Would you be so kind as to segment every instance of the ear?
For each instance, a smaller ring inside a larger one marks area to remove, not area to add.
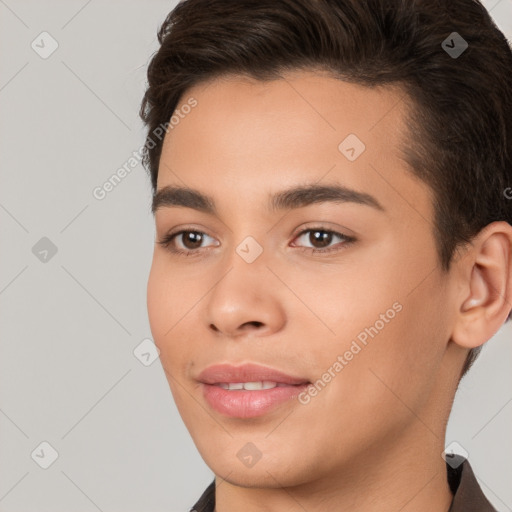
[[[458,315],[454,325],[451,339],[459,346],[471,349],[482,345],[494,335],[504,323],[512,309],[512,226],[505,221],[498,221],[490,224],[480,231],[472,241],[463,259],[458,263],[461,267],[460,278],[460,291],[457,305],[458,309]]]

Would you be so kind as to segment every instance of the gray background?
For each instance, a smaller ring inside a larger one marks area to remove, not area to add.
[[[0,207],[2,262],[0,273],[0,308],[2,319],[0,365],[0,512],[111,511],[186,511],[193,504],[214,476],[197,452],[177,412],[159,359],[147,367],[133,355],[134,348],[151,335],[146,310],[146,283],[151,261],[154,229],[150,208],[150,183],[140,163],[102,200],[95,199],[91,191],[102,184],[142,146],[145,133],[137,114],[144,89],[147,62],[157,47],[156,30],[176,1],[77,0],[73,1],[0,0],[0,138],[1,172]],[[512,371],[512,325],[505,325],[485,347],[477,364],[461,384],[448,427],[447,444],[455,440],[466,450],[485,493],[500,512],[512,509]],[[512,0],[484,1],[502,31],[512,40]],[[43,30],[49,32],[60,46],[45,60],[30,47]],[[57,253],[43,262],[31,251],[34,245],[45,236],[57,247]],[[41,442],[47,441],[59,454],[48,470],[40,467],[51,453]]]

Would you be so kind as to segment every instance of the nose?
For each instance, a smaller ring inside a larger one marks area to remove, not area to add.
[[[236,331],[240,331],[241,333],[246,332],[251,332],[252,330],[256,331],[259,330],[260,332],[265,325],[263,322],[257,321],[250,321],[248,322],[244,322],[240,327],[236,327],[236,323],[234,328],[229,329],[232,337],[235,333],[236,335]],[[214,331],[227,333],[228,329],[224,324],[223,330],[219,329],[215,324],[210,324],[210,326]]]
[[[281,330],[286,322],[285,310],[283,302],[284,292],[283,287],[278,285],[279,281],[262,260],[250,264],[239,258],[237,262],[234,257],[231,267],[216,284],[207,298],[205,315],[209,329],[220,335],[235,338],[248,335],[266,336]]]

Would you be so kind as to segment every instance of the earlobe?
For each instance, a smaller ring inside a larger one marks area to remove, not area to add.
[[[475,238],[465,260],[461,265],[471,265],[470,272],[464,272],[466,281],[461,288],[465,291],[451,338],[458,345],[465,348],[474,348],[482,345],[496,333],[506,320],[512,308],[512,226],[505,222],[501,221],[489,224]]]

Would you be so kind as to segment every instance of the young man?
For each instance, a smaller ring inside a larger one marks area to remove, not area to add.
[[[361,512],[482,512],[495,510],[483,495],[468,462],[458,457],[443,457],[446,425],[457,385],[482,347],[509,317],[512,306],[512,56],[506,40],[477,0],[432,1],[396,0],[190,0],[180,3],[167,17],[158,35],[161,46],[148,67],[148,88],[140,112],[148,128],[145,163],[151,173],[157,241],[148,284],[148,312],[152,332],[177,408],[200,453],[216,477],[193,508],[199,512],[347,510]]]

